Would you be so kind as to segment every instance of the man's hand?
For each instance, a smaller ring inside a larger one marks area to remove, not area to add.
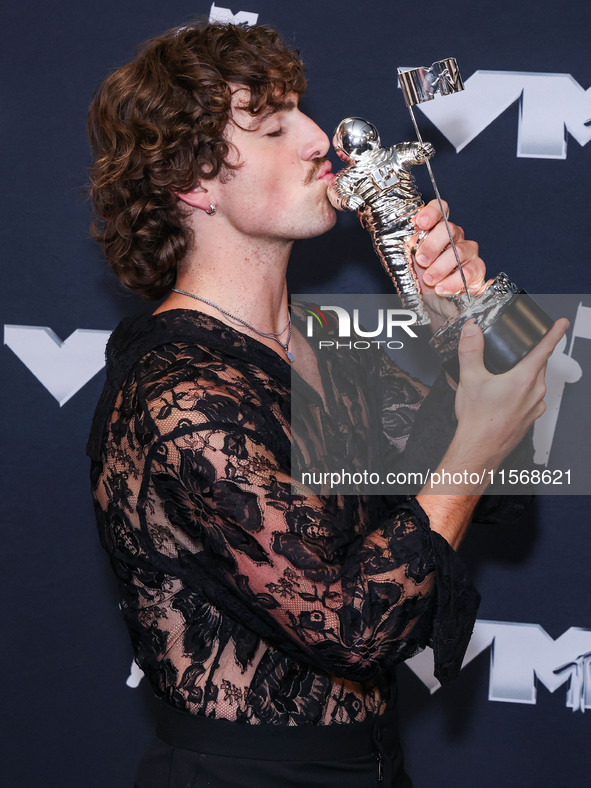
[[[483,363],[484,338],[476,323],[469,322],[464,326],[459,345],[460,377],[455,404],[458,423],[455,435],[437,470],[445,469],[452,479],[456,474],[469,480],[463,485],[453,485],[447,491],[440,487],[436,495],[426,486],[416,498],[429,517],[432,530],[437,531],[455,548],[459,545],[472,515],[475,505],[488,483],[488,475],[481,472],[495,469],[519,442],[533,423],[544,411],[545,384],[544,379],[547,361],[568,326],[568,320],[562,319],[557,321],[549,332],[514,368],[503,374],[495,375],[488,372]],[[474,477],[480,481],[472,483]]]
[[[452,295],[464,290],[461,274],[457,269],[457,262],[437,200],[432,200],[416,214],[413,220],[418,232],[412,243],[418,243],[415,254],[417,274],[423,294]],[[486,270],[485,265],[478,253],[478,244],[474,241],[465,240],[463,229],[452,223],[448,222],[457,250],[467,284],[471,293],[476,294],[484,288]],[[444,208],[448,211],[447,203],[443,202]],[[427,234],[419,241],[423,233]]]
[[[480,328],[471,320],[463,328],[458,349],[460,368],[460,377],[456,395],[455,406],[458,425],[455,438],[466,457],[482,457],[484,467],[496,467],[520,441],[536,419],[542,415],[545,409],[544,397],[546,392],[545,375],[547,362],[555,347],[568,328],[569,321],[561,317],[540,341],[519,363],[506,373],[496,375],[488,372],[483,361],[484,339]]]

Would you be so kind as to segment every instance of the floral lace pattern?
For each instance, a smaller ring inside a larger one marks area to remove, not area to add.
[[[479,599],[453,549],[430,528],[426,516],[414,499],[293,493],[290,474],[290,368],[274,351],[197,310],[175,310],[123,321],[110,340],[107,353],[107,381],[96,411],[87,451],[92,459],[92,487],[100,536],[118,578],[121,605],[137,660],[158,696],[187,712],[248,723],[303,724],[346,723],[382,713],[395,694],[394,665],[430,643],[434,646],[438,675],[443,681],[457,673],[473,624]],[[390,364],[383,372],[384,410],[367,415],[384,420],[394,455],[403,449],[417,409],[428,408],[427,390]],[[377,408],[375,403],[356,402],[350,416]],[[331,384],[330,368],[324,374],[324,387]]]

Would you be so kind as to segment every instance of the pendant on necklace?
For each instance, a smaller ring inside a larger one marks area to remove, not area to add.
[[[286,353],[289,361],[292,362],[294,361],[294,356],[292,352],[288,350],[286,350]]]

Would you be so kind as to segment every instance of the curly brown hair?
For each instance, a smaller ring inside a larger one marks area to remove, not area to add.
[[[192,244],[192,234],[185,220],[184,205],[174,194],[191,191],[200,180],[228,176],[236,166],[225,161],[230,147],[223,134],[231,115],[232,84],[246,87],[251,92],[247,110],[254,116],[277,105],[292,91],[301,95],[306,87],[303,64],[297,50],[287,48],[276,31],[260,26],[197,23],[175,28],[141,45],[132,61],[114,72],[102,83],[92,101],[88,118],[89,136],[94,153],[89,191],[99,218],[91,225],[91,236],[102,243],[106,257],[122,284],[147,299],[160,299],[175,285],[177,266]]]

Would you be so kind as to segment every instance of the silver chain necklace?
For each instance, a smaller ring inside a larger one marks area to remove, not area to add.
[[[292,332],[291,316],[288,313],[288,321],[284,328],[278,332],[262,332],[241,318],[233,314],[211,301],[190,292],[177,288],[172,288],[172,292],[187,296],[207,304],[233,320],[246,327],[258,335],[276,342],[283,348],[290,362],[293,362],[294,357],[289,348]],[[287,340],[284,342],[279,338],[286,330],[288,328],[288,333]]]

